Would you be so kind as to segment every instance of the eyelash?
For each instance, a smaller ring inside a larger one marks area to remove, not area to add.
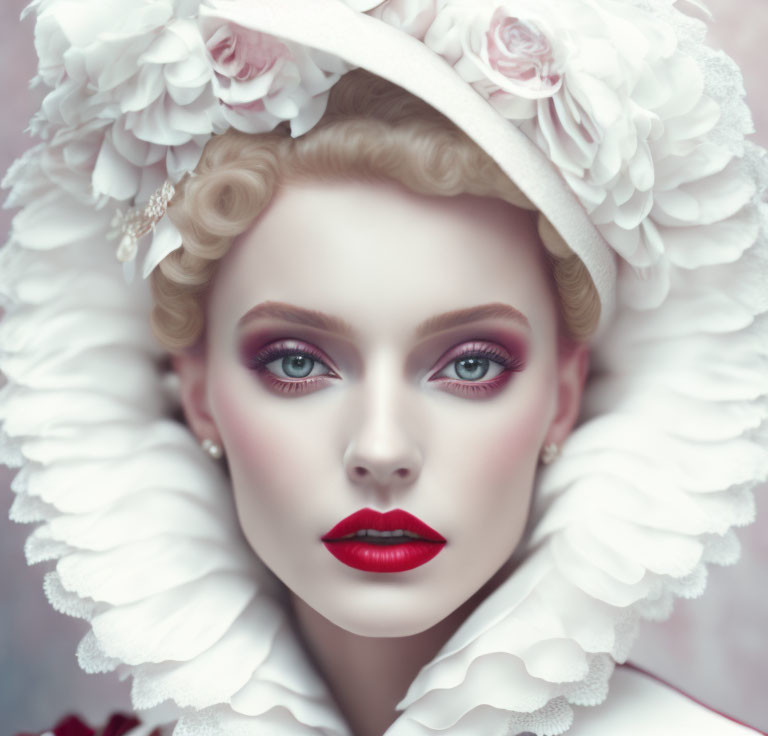
[[[441,358],[440,367],[431,381],[435,381],[446,385],[446,390],[459,395],[471,398],[479,398],[492,395],[502,389],[510,379],[513,373],[522,371],[525,363],[520,358],[511,356],[505,351],[486,343],[469,343],[456,350],[450,350],[447,358]],[[499,374],[491,379],[482,381],[459,380],[437,375],[445,370],[452,364],[466,358],[485,358],[501,366],[502,370]]]
[[[328,379],[338,377],[330,366],[324,356],[310,345],[292,340],[292,344],[280,343],[268,346],[248,361],[249,367],[258,372],[271,387],[283,393],[290,394],[303,394],[313,389],[319,384],[326,384]],[[316,362],[328,368],[328,373],[307,378],[300,378],[288,379],[277,376],[266,367],[272,362],[279,359],[296,355],[306,355]]]
[[[449,351],[447,359],[441,357],[441,368],[428,380],[446,385],[444,390],[471,398],[491,395],[504,387],[514,373],[524,369],[523,361],[487,343],[470,343]],[[326,385],[328,380],[338,377],[325,357],[317,350],[310,345],[292,340],[290,344],[278,343],[267,346],[248,361],[249,368],[256,370],[271,387],[283,393],[298,395],[308,392],[321,385]],[[492,379],[475,381],[456,379],[437,375],[459,360],[469,358],[485,358],[501,366],[503,370]],[[327,368],[329,372],[324,374],[305,378],[288,379],[276,376],[267,366],[275,360],[296,355],[305,355]]]

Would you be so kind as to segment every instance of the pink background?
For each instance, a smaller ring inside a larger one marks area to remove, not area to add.
[[[645,624],[632,660],[712,706],[768,732],[768,520],[768,500],[762,492],[758,496],[758,522],[740,533],[743,548],[742,560],[732,569],[712,568],[706,595],[698,601],[678,601],[674,615],[666,624]],[[87,676],[76,665],[75,648],[87,625],[57,613],[48,605],[42,590],[43,567],[27,568],[22,551],[28,529],[6,520],[13,494],[7,489],[11,474],[0,468],[0,696],[0,721],[4,733],[12,734],[18,730],[43,730],[66,712],[77,711],[93,722],[103,721],[111,710],[129,707],[128,686],[112,675]],[[4,110],[0,122],[0,172],[33,142],[22,132],[39,101],[26,87],[35,70],[31,18],[21,25],[17,18],[28,0],[2,0],[0,7],[0,87]],[[748,93],[755,119],[757,141],[768,147],[768,92],[764,88],[765,40],[768,35],[768,2],[764,0],[709,0],[717,22],[712,38],[744,67]],[[7,233],[13,213],[0,212],[0,234]]]

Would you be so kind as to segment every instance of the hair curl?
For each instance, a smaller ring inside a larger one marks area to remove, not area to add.
[[[167,213],[182,234],[183,246],[166,257],[152,273],[151,284],[155,303],[151,318],[152,328],[162,344],[173,352],[196,344],[204,330],[204,297],[221,258],[227,253],[235,237],[245,232],[267,206],[282,181],[311,178],[316,180],[347,178],[394,181],[417,193],[435,196],[470,195],[499,198],[519,208],[535,212],[536,208],[486,153],[442,115],[416,97],[382,79],[360,70],[346,74],[332,89],[324,117],[310,132],[294,140],[284,125],[267,134],[250,135],[231,130],[208,141],[196,171],[181,182]],[[595,330],[600,314],[600,299],[584,265],[540,212],[537,230],[549,257],[560,304],[560,311],[568,333],[574,340],[586,340]]]

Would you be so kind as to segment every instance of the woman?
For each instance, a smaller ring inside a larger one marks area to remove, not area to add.
[[[30,558],[61,558],[46,590],[55,607],[92,620],[79,653],[87,670],[116,669],[134,677],[134,707],[146,710],[170,698],[176,733],[562,733],[572,726],[574,706],[596,706],[605,699],[613,661],[624,661],[638,616],[663,617],[674,596],[701,593],[704,563],[734,556],[728,527],[744,522],[750,485],[764,475],[764,410],[759,316],[766,307],[744,281],[761,261],[753,172],[744,166],[738,146],[724,142],[714,93],[696,64],[681,16],[591,3],[572,16],[552,7],[385,3],[370,9],[374,18],[339,5],[216,3],[196,14],[140,18],[166,30],[130,43],[141,48],[141,64],[162,66],[168,87],[158,95],[149,75],[100,79],[124,105],[106,130],[98,113],[33,157],[34,173],[19,177],[18,198],[36,190],[29,181],[55,185],[43,206],[46,216],[76,209],[73,227],[42,260],[29,251],[40,212],[33,202],[17,222],[17,246],[5,254],[14,274],[42,274],[47,295],[37,307],[29,276],[6,287],[22,306],[6,322],[5,335],[21,335],[16,355],[2,365],[17,387],[4,407],[5,429],[25,462],[15,514],[47,521],[30,539]],[[271,136],[213,138],[192,176],[121,219],[118,258],[131,263],[143,232],[157,226],[144,266],[152,272],[157,307],[152,318],[180,376],[180,399],[193,433],[214,460],[226,454],[229,477],[214,463],[203,465],[186,428],[170,420],[175,400],[145,326],[144,290],[116,283],[114,267],[91,240],[108,221],[76,188],[80,176],[113,199],[145,201],[161,169],[178,180],[203,136],[191,118],[197,103],[212,120],[254,134],[290,119],[294,143],[283,128]],[[714,734],[746,731],[622,671],[617,677],[623,700],[578,712],[571,733],[642,729],[674,733],[693,724]],[[322,121],[328,91],[351,64],[407,87],[450,118],[458,129],[423,104],[374,79],[348,73],[335,89]],[[91,98],[70,67],[58,78],[60,109],[80,94],[109,117],[108,98]],[[196,60],[194,44],[203,41],[214,76],[180,74]],[[42,29],[61,45],[64,20],[54,9],[41,12]],[[34,411],[42,386],[67,387],[71,393]],[[94,158],[73,156],[86,128],[98,152]],[[591,347],[593,365],[580,425],[576,421]],[[34,324],[67,340],[54,355]],[[595,69],[593,52],[612,53],[611,69]],[[86,63],[99,55],[92,45],[77,49]]]

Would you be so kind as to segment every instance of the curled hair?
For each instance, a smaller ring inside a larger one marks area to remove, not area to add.
[[[433,196],[456,196],[462,194],[497,198],[534,213],[536,208],[489,156],[451,122],[420,99],[371,74],[360,70],[346,74],[332,89],[324,117],[310,132],[294,140],[283,125],[269,134],[246,134],[231,130],[208,141],[195,173],[182,181],[167,213],[182,234],[183,246],[169,254],[152,273],[151,282],[155,303],[151,319],[154,332],[168,349],[177,350],[196,344],[204,330],[204,297],[219,263],[236,237],[246,231],[270,202],[281,181],[311,178],[315,180],[353,178],[365,180],[393,180],[416,193]],[[538,212],[538,233],[549,257],[564,324],[571,338],[585,341],[595,329],[601,312],[598,294],[585,267],[545,217]]]

